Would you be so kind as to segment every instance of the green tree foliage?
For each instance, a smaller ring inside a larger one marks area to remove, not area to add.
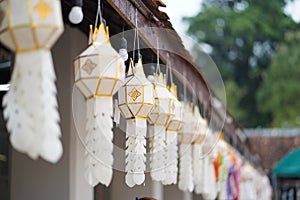
[[[226,95],[228,99],[230,99],[230,101],[227,101],[227,107],[228,111],[234,113],[235,118],[240,119],[244,119],[246,118],[246,114],[245,110],[241,109],[241,106],[239,101],[245,94],[247,89],[239,87],[233,80],[227,80],[226,82],[225,80],[225,85]],[[232,96],[235,96],[235,98],[229,98]]]
[[[188,33],[192,36],[199,42],[211,45],[213,49],[211,55],[218,67],[224,80],[233,80],[238,88],[244,88],[244,94],[237,94],[227,95],[228,102],[236,102],[236,111],[230,111],[243,126],[250,127],[254,127],[267,124],[271,117],[265,113],[260,113],[257,106],[256,97],[257,90],[262,80],[261,73],[268,68],[271,60],[271,56],[276,49],[278,42],[282,41],[286,32],[297,28],[297,24],[294,23],[290,17],[286,16],[283,12],[284,1],[241,0],[206,0],[203,4],[202,9],[196,16],[183,19],[189,24]],[[244,111],[245,115],[237,114]],[[244,109],[241,111],[237,108]]]
[[[273,56],[272,61],[270,67],[266,71],[263,76],[264,80],[258,91],[257,96],[257,100],[259,107],[260,111],[271,115],[272,120],[269,126],[283,127],[287,127],[300,126],[300,47],[300,32],[296,32],[294,33],[287,33],[285,38],[285,42],[281,43],[277,51]]]

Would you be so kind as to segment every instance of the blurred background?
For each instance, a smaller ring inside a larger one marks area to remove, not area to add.
[[[277,0],[270,1],[250,0],[187,0],[183,2],[178,0],[165,0],[167,7],[163,9],[167,12],[174,27],[180,33],[186,33],[199,43],[203,51],[209,54],[218,67],[224,81],[227,97],[227,109],[242,126],[247,128],[272,127],[292,128],[300,126],[300,99],[300,51],[299,46],[300,32],[299,28],[300,14],[300,0],[291,1]],[[196,58],[199,51],[199,46],[190,46],[187,42],[186,46]]]

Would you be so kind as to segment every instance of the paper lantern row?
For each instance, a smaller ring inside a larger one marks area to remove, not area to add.
[[[177,183],[177,147],[177,133],[183,124],[181,135],[179,141],[190,144],[195,141],[200,144],[202,139],[200,132],[205,130],[202,126],[207,126],[205,122],[200,115],[198,107],[191,111],[191,104],[187,104],[185,110],[190,113],[183,122],[183,117],[184,113],[181,104],[177,99],[176,85],[167,86],[165,76],[161,73],[146,78],[143,68],[141,57],[136,64],[131,61],[129,73],[125,76],[125,68],[124,61],[118,53],[111,47],[109,39],[108,28],[102,23],[96,30],[91,29],[90,39],[91,45],[76,58],[74,62],[75,70],[75,81],[76,85],[85,97],[87,101],[87,134],[85,144],[88,150],[86,157],[86,177],[90,185],[94,186],[100,182],[105,185],[109,185],[112,177],[112,169],[113,159],[112,155],[113,145],[112,141],[113,135],[112,128],[113,126],[111,118],[113,110],[112,96],[118,91],[118,103],[117,107],[122,115],[127,120],[126,137],[126,182],[128,186],[140,185],[145,181],[146,159],[146,143],[147,123],[149,124],[150,136],[150,146],[151,156],[150,160],[151,176],[153,180],[161,181],[165,184]]]
[[[193,172],[194,190],[196,194],[201,194],[204,199],[260,199],[267,200],[271,199],[271,187],[267,176],[261,174],[256,170],[247,162],[243,163],[238,153],[222,139],[218,142],[216,148],[211,149],[208,144],[215,140],[213,134],[207,135],[207,140],[202,148],[202,155],[205,155],[209,149],[213,152],[208,156],[204,156],[203,159],[197,161],[200,168],[196,168]],[[194,144],[193,149],[198,148]]]

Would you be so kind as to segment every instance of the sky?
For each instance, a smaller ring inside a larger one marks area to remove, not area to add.
[[[201,2],[204,0],[183,0],[185,1],[179,0],[163,0],[163,2],[168,6],[165,8],[161,8],[161,10],[165,12],[169,15],[171,23],[173,24],[173,26],[177,32],[182,34],[186,33],[187,25],[182,22],[182,17],[187,16],[192,16],[196,15],[199,11],[201,7]],[[291,15],[294,20],[298,22],[300,21],[300,0],[295,0],[295,1],[288,3],[288,5],[283,9],[285,10],[286,14]]]

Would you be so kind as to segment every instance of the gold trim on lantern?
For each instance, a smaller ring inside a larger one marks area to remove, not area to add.
[[[15,36],[11,28],[12,22],[11,16],[10,1],[5,2],[7,3],[7,7],[6,11],[7,10],[8,26],[8,30],[12,40],[16,49],[18,49],[18,44],[17,44]]]
[[[32,12],[31,12],[32,10],[30,9],[32,6],[30,1],[28,0],[26,0],[26,4],[29,15],[29,19],[31,23],[33,20],[32,16]],[[39,46],[38,41],[36,34],[36,30],[32,28],[31,29],[33,40],[33,41],[36,47]],[[32,9],[36,8],[36,7],[38,4],[37,5]]]
[[[207,134],[203,135],[202,134],[198,134],[193,143],[194,144],[203,144],[204,140],[205,141]]]
[[[52,38],[53,32],[54,32],[62,28],[56,24],[34,24],[36,23],[21,24],[12,26],[12,21],[11,8],[10,1],[6,1],[6,8],[8,24],[8,27],[1,30],[0,29],[0,34],[5,33],[3,32],[8,32],[9,34],[15,49],[16,53],[24,53],[42,49],[49,50],[49,48],[45,47],[44,44],[39,44],[37,37],[36,30],[36,28],[46,28],[53,29],[51,33],[49,34],[48,38],[45,39],[45,41],[48,41],[51,36]],[[18,29],[25,29],[23,28],[27,28],[31,30],[32,34],[32,38],[34,43],[34,47],[20,49],[16,38],[15,35],[14,31]],[[30,0],[26,0],[26,4],[27,10],[29,14],[29,21],[32,22],[33,20],[31,6],[32,8],[31,2]]]
[[[113,96],[113,93],[118,81],[120,80],[118,78],[104,77],[100,76],[99,79],[98,83],[97,84],[96,90],[94,96],[99,97]],[[114,80],[114,84],[112,88],[112,90],[110,94],[98,94],[98,91],[100,87],[100,85],[103,80]]]

